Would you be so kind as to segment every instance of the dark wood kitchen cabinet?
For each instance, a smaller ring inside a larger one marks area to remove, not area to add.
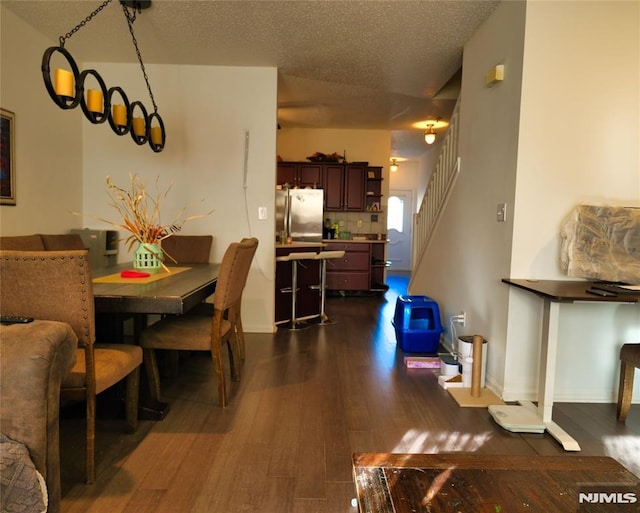
[[[368,243],[336,242],[327,243],[326,250],[345,250],[344,257],[330,260],[327,262],[326,282],[328,290],[349,291],[365,291],[370,289],[370,246]]]
[[[278,162],[277,167],[277,185],[283,186],[288,183],[291,188],[295,187],[302,188],[310,187],[313,188],[321,188],[323,184],[323,165],[320,163],[294,162]]]
[[[370,290],[376,292],[385,292],[389,289],[386,283],[386,270],[390,263],[386,259],[386,241],[379,243],[370,243],[371,253],[370,284]]]
[[[277,163],[277,186],[283,186],[287,185],[292,188],[324,188],[324,211],[342,211],[363,212],[371,209],[369,204],[373,201],[380,202],[380,195],[374,198],[367,194],[370,188],[368,177],[368,169],[381,170],[381,167],[370,168],[367,162],[344,163],[322,162],[295,162],[285,161]],[[378,177],[378,191],[380,186]]]
[[[367,171],[366,194],[366,210],[371,212],[382,211],[382,180],[383,182],[382,173],[382,167],[376,166],[369,166]]]
[[[367,171],[367,163],[351,163],[343,164],[325,165],[324,174],[325,206],[325,210],[330,211],[365,211],[365,195]]]
[[[344,257],[328,260],[327,265],[326,281],[328,290],[346,292],[385,292],[388,288],[385,284],[386,271],[385,250],[387,241],[325,241],[325,250],[345,251]]]
[[[324,209],[327,211],[342,211],[344,192],[344,166],[340,164],[336,164],[334,165],[325,165],[323,188],[325,192],[324,201]]]

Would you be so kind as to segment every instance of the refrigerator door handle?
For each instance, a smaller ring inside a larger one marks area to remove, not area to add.
[[[285,197],[284,214],[284,228],[286,236],[290,236],[291,232],[290,228],[291,220],[290,196],[288,192]]]

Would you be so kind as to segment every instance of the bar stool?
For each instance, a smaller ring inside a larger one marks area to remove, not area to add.
[[[326,272],[327,260],[344,257],[345,251],[343,250],[332,250],[330,251],[322,251],[316,254],[314,258],[321,261],[320,270],[320,284],[311,288],[316,289],[320,289],[321,293],[321,310],[320,315],[316,323],[320,325],[331,324],[336,323],[328,317],[325,312],[326,284]]]
[[[276,262],[281,262],[290,261],[292,265],[292,282],[290,291],[292,295],[291,320],[283,325],[292,331],[304,329],[309,327],[306,322],[298,320],[296,316],[296,310],[297,292],[298,288],[297,283],[297,267],[300,260],[307,260],[316,258],[316,253],[306,252],[294,252],[287,255],[276,257]],[[281,289],[281,292],[289,292],[289,288]]]

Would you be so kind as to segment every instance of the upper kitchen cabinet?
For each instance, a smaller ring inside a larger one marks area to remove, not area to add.
[[[330,211],[365,211],[365,196],[367,169],[367,163],[349,163],[347,164],[325,164],[324,172],[325,210]]]
[[[334,164],[332,165],[326,165],[324,171],[324,178],[323,187],[325,192],[324,205],[325,210],[330,211],[340,211],[344,209],[342,208],[344,195],[344,166],[341,164]]]
[[[323,184],[323,166],[319,163],[295,162],[277,162],[277,185],[283,186],[287,183],[292,189],[293,187],[304,188],[308,187],[315,188],[321,188]]]
[[[367,171],[366,192],[366,210],[374,212],[382,210],[382,180],[383,182],[382,173],[382,167],[378,166],[370,166]]]
[[[329,211],[347,211],[360,212],[372,210],[373,203],[377,204],[378,211],[381,200],[380,188],[382,167],[369,167],[367,162],[346,163],[330,162],[295,162],[288,161],[277,163],[277,185],[282,186],[286,184],[291,188],[324,188],[324,210]],[[376,178],[372,180],[368,179],[368,173],[372,173]]]

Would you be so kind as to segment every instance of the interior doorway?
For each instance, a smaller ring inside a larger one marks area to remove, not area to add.
[[[387,236],[389,241],[387,249],[387,259],[390,263],[390,270],[399,271],[411,271],[413,213],[413,191],[409,190],[390,190],[387,206]]]

